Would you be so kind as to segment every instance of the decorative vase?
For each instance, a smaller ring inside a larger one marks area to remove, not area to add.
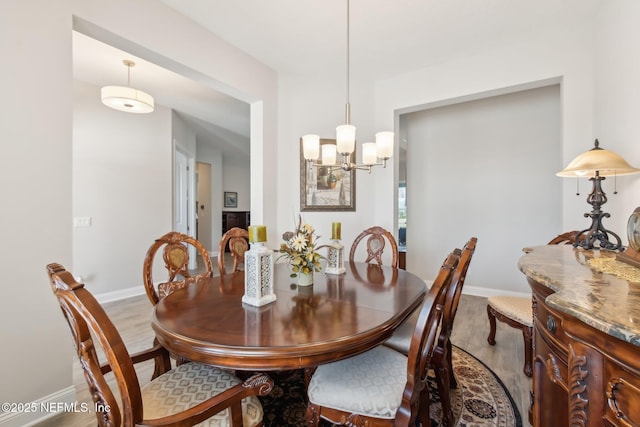
[[[297,274],[298,280],[298,286],[308,286],[313,285],[313,272],[307,273],[298,272]]]
[[[262,242],[251,242],[249,250],[245,252],[244,256],[245,262],[245,271],[244,278],[245,292],[242,298],[242,302],[254,306],[259,307],[276,300],[276,296],[274,292],[274,283],[273,274],[274,266],[273,251],[265,246]],[[266,235],[266,231],[262,232]]]

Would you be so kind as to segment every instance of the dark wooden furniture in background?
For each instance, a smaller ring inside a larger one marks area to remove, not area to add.
[[[129,354],[120,335],[102,307],[84,285],[76,282],[72,274],[58,264],[48,264],[47,269],[51,286],[70,328],[75,348],[94,402],[98,426],[143,425],[193,425],[206,420],[219,413],[224,416],[220,425],[239,426],[246,424],[255,425],[261,421],[262,413],[260,403],[255,396],[268,394],[273,386],[272,380],[264,374],[257,374],[243,382],[227,371],[217,367],[193,363],[185,363],[172,370],[168,351],[159,345],[133,355]],[[141,388],[135,369],[136,364],[154,359],[155,367],[151,383]],[[107,363],[100,365],[97,353],[99,348],[103,353]],[[251,410],[242,411],[241,402],[244,398]],[[243,424],[243,411],[246,418]],[[110,372],[113,376],[105,377]]]
[[[250,211],[222,211],[222,233],[223,235],[228,231],[233,228],[239,228],[247,230],[250,224]],[[225,252],[229,252],[229,248],[227,247]]]
[[[399,249],[399,268],[402,269],[406,269],[406,248],[401,248],[403,249]]]
[[[222,232],[223,234],[232,228],[236,227],[239,228],[247,229],[250,224],[250,211],[222,211]]]
[[[599,272],[587,262],[593,258],[615,258],[615,252],[576,249],[569,245],[551,245],[524,249],[526,253],[518,262],[519,269],[525,274],[533,292],[534,352],[532,403],[530,418],[534,427],[563,426],[640,426],[640,304],[639,283],[619,278],[612,274]]]
[[[291,279],[289,264],[277,263],[274,270],[276,301],[261,307],[255,307],[241,303],[244,292],[244,271],[211,278],[175,292],[161,300],[153,309],[152,326],[160,343],[171,351],[190,360],[242,370],[280,370],[312,367],[358,354],[384,342],[392,333],[421,303],[426,292],[424,281],[415,275],[399,269],[362,263],[350,263],[346,265],[346,274],[336,275],[315,274],[313,287],[297,287],[295,278]]]

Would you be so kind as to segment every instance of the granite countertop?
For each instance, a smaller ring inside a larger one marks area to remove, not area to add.
[[[546,298],[547,305],[558,311],[568,314],[597,329],[612,336],[640,347],[640,283],[619,277],[623,275],[605,273],[598,271],[597,263],[615,263],[615,253],[609,251],[585,250],[568,245],[544,245],[524,249],[525,254],[518,260],[518,267],[526,276],[556,292]],[[633,272],[640,276],[640,269],[632,268]]]

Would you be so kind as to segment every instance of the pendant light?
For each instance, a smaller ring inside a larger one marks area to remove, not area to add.
[[[127,67],[127,86],[106,86],[101,89],[101,98],[104,105],[117,110],[132,113],[151,113],[154,109],[154,100],[152,96],[145,92],[135,89],[130,86],[130,77],[131,67],[135,67],[135,62],[128,60],[123,60],[123,64]]]

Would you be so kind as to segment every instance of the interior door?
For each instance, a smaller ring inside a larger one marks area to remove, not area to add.
[[[189,234],[188,208],[188,165],[186,155],[180,151],[176,150],[175,155],[174,186],[174,230],[185,234]]]
[[[176,148],[174,156],[174,230],[195,237],[195,210],[191,204],[192,194],[194,194],[195,180],[195,167],[191,166],[195,161],[188,158],[186,154]],[[192,245],[188,245],[189,255],[189,262],[188,269],[194,269],[197,267],[197,254],[195,249]]]

